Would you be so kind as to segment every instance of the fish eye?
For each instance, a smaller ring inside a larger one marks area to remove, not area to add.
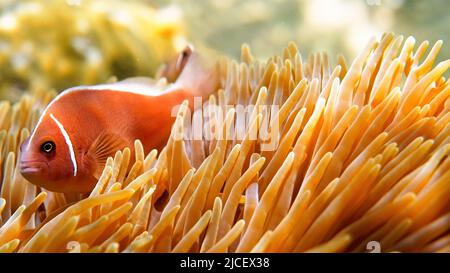
[[[54,150],[56,146],[54,142],[52,141],[46,141],[48,142],[44,142],[41,146],[41,151],[45,153],[49,153]]]

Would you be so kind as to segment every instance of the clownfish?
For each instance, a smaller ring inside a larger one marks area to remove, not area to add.
[[[24,141],[20,148],[19,168],[22,176],[32,183],[51,191],[67,193],[84,193],[92,190],[101,174],[107,159],[118,151],[126,147],[133,148],[133,143],[137,138],[141,141],[146,153],[152,149],[162,147],[168,139],[174,119],[172,109],[187,100],[191,106],[195,96],[206,97],[218,88],[218,68],[216,62],[208,62],[188,46],[179,56],[167,64],[162,73],[163,77],[175,81],[162,87],[154,80],[147,78],[132,78],[110,84],[72,87],[62,92],[45,108],[29,138]]]

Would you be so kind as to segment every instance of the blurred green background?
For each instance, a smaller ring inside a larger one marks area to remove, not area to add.
[[[438,59],[450,59],[450,17],[448,0],[233,0],[0,0],[0,98],[17,99],[23,91],[35,88],[53,88],[58,91],[75,85],[100,83],[109,80],[113,75],[119,79],[131,76],[153,76],[161,63],[183,47],[188,42],[198,47],[206,47],[232,57],[239,57],[242,42],[249,44],[255,56],[262,60],[279,53],[289,41],[295,41],[303,54],[320,51],[328,51],[332,57],[342,52],[349,60],[364,46],[370,37],[388,31],[406,37],[412,35],[417,39],[416,47],[422,40],[429,40],[431,44],[438,40],[443,40],[444,44]]]
[[[350,58],[363,47],[370,37],[374,35],[380,35],[384,32],[393,32],[398,35],[414,36],[418,42],[429,40],[431,44],[440,39],[445,42],[439,59],[448,59],[450,55],[450,48],[448,44],[450,37],[450,1],[446,0],[276,0],[269,1],[264,0],[159,0],[153,1],[162,6],[171,4],[180,7],[183,12],[190,34],[196,40],[203,41],[212,47],[233,56],[239,56],[240,45],[245,42],[249,44],[257,56],[264,58],[280,51],[283,46],[289,41],[296,41],[301,51],[307,54],[312,51],[326,50],[331,53],[341,53]]]

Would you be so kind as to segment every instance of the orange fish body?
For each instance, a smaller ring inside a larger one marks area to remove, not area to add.
[[[135,139],[140,139],[147,154],[151,149],[161,147],[168,138],[174,118],[173,109],[187,99],[192,107],[194,97],[207,95],[214,91],[217,86],[217,74],[216,67],[205,68],[199,60],[199,56],[190,52],[189,59],[183,65],[176,82],[164,88],[159,87],[155,82],[149,79],[135,78],[111,84],[75,87],[64,91],[49,104],[40,118],[29,139],[24,142],[21,147],[20,169],[23,176],[31,182],[46,189],[59,192],[88,192],[93,189],[108,157],[113,156],[115,152],[126,147],[132,148]]]

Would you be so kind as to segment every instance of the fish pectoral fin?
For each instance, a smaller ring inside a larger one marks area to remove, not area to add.
[[[129,142],[124,138],[117,133],[107,132],[103,132],[97,137],[91,145],[88,150],[88,155],[94,162],[95,167],[94,176],[97,180],[101,175],[104,167],[109,156],[110,157],[114,157],[115,153],[120,150],[124,149],[125,147],[129,146]]]

